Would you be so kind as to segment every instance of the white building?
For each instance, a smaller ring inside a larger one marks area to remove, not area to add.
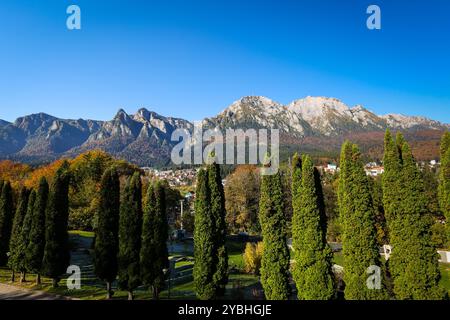
[[[374,177],[380,175],[384,173],[384,167],[382,166],[374,166],[376,167],[365,168],[365,171],[368,176],[372,176]]]
[[[335,164],[326,164],[328,165],[324,167],[324,171],[328,173],[334,174],[335,173],[338,171],[339,171],[337,165]]]

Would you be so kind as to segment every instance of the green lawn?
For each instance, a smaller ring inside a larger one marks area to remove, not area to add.
[[[26,279],[27,281],[21,284],[18,281],[19,275],[16,276],[16,281],[14,285],[19,287],[41,291],[51,293],[57,295],[62,295],[74,298],[94,300],[100,299],[104,297],[106,293],[102,288],[90,285],[83,285],[84,279],[81,280],[82,284],[82,290],[68,290],[66,284],[66,280],[65,278],[60,281],[58,288],[52,288],[52,283],[51,279],[44,277],[41,278],[42,283],[39,285],[35,285],[35,274],[27,274]],[[4,268],[0,268],[0,283],[4,283],[11,284],[11,270]]]
[[[192,265],[195,263],[192,261],[178,261],[180,262],[176,262],[175,267],[176,268],[182,267],[185,266]]]
[[[246,243],[235,242],[229,241],[231,242],[227,242],[226,246],[227,248],[229,261],[228,262],[230,268],[234,268],[242,271],[244,268],[244,264],[243,255],[245,248]]]
[[[343,256],[341,251],[339,252],[335,252],[333,255],[333,263],[339,265],[339,266],[343,266]]]
[[[94,238],[94,232],[90,231],[72,230],[68,232],[70,236],[71,235],[79,235],[80,237],[93,238]]]
[[[440,284],[445,288],[446,288],[450,297],[450,263],[441,263],[440,265],[441,277]]]
[[[240,299],[253,299],[253,289],[260,288],[259,282],[259,278],[254,275],[242,274],[230,274],[228,282],[224,299],[229,299],[233,300]],[[194,283],[195,282],[191,281],[184,284],[176,286],[171,289],[170,295],[170,299],[187,299],[189,300],[196,299],[194,287]],[[168,299],[168,290],[164,290],[161,294],[161,299]]]

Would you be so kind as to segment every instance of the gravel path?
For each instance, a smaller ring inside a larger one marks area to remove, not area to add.
[[[0,284],[0,300],[66,300],[69,298],[54,295],[43,292],[20,288],[13,286],[5,284]]]

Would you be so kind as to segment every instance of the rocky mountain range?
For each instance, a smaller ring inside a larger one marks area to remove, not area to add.
[[[205,119],[205,123],[212,126],[230,127],[248,125],[256,127],[271,127],[278,128],[284,132],[300,137],[313,136],[336,136],[351,132],[383,131],[387,128],[396,129],[418,130],[423,129],[445,130],[450,126],[424,117],[408,116],[393,114],[378,116],[360,105],[349,107],[338,99],[322,97],[308,97],[294,101],[287,105],[283,105],[264,97],[244,97],[231,105],[214,118]]]
[[[298,149],[319,154],[337,154],[343,139],[351,139],[361,144],[364,152],[376,154],[386,128],[403,131],[417,145],[430,146],[429,156],[434,157],[437,151],[439,137],[442,132],[449,129],[450,125],[422,117],[392,114],[379,116],[361,106],[349,107],[338,99],[321,97],[308,97],[294,101],[287,105],[283,105],[265,97],[252,96],[239,99],[215,117],[203,119],[203,127],[236,128],[280,128],[282,147],[288,150]],[[143,166],[159,166],[168,165],[170,161],[170,152],[175,143],[171,141],[171,133],[180,127],[192,131],[194,123],[181,119],[163,116],[143,108],[131,116],[121,109],[111,121],[61,119],[42,113],[21,117],[12,123],[0,119],[0,157],[31,163],[50,161],[63,156],[73,156],[89,150],[102,149],[118,157]]]

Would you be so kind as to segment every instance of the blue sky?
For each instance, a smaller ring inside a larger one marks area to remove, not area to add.
[[[424,115],[450,124],[450,0],[403,0],[389,1],[371,0],[277,0],[160,0],[156,1],[82,0],[1,0],[0,7],[0,118],[11,121],[25,114],[44,112],[67,118],[111,119],[120,107],[131,113],[143,106],[162,114],[196,120],[216,114],[238,98],[248,95],[264,95],[284,104],[308,95],[337,97],[349,105],[362,104],[378,114],[397,113]],[[382,15],[382,30],[372,32],[366,28],[366,8],[371,4],[379,4]],[[71,4],[80,5],[82,15],[82,30],[70,31],[66,28],[66,8]]]

